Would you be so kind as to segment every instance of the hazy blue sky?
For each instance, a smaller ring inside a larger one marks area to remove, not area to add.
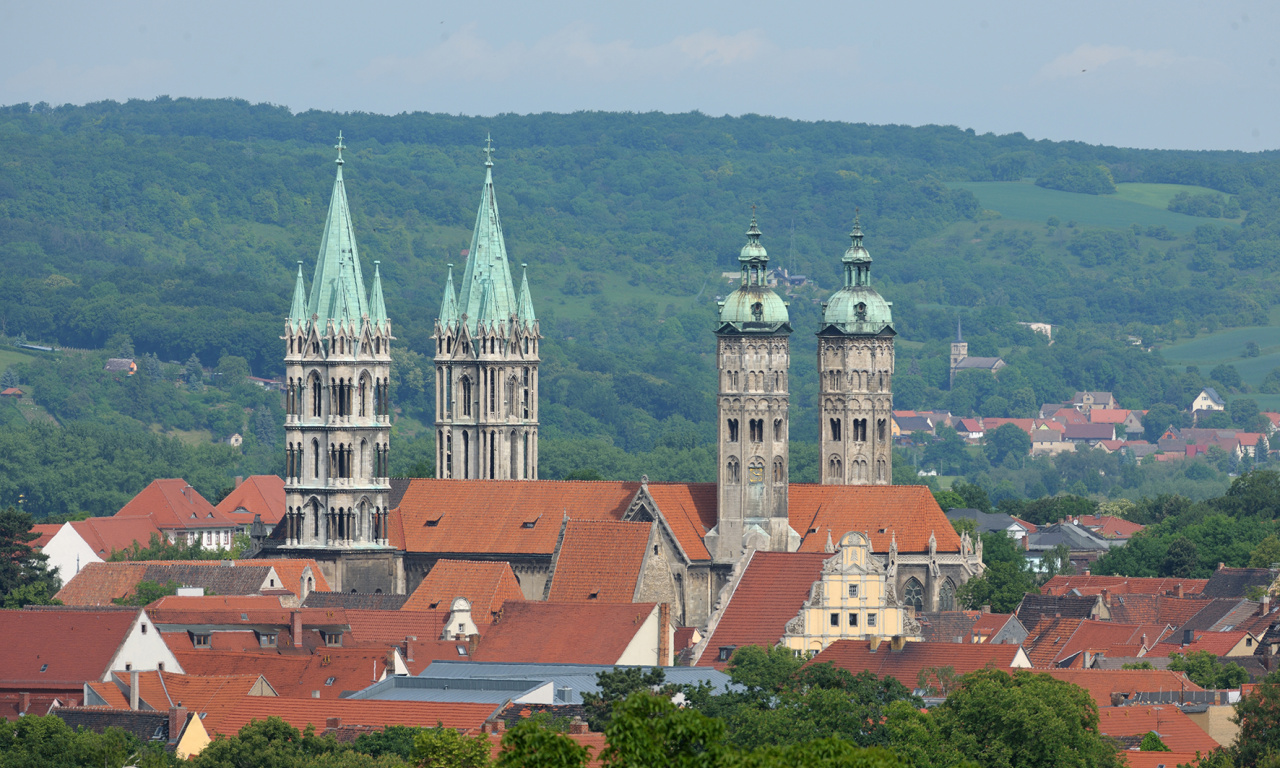
[[[1280,4],[1229,0],[1194,2],[1014,2],[643,2],[473,3],[232,0],[210,3],[115,0],[11,2],[0,4],[0,102],[83,103],[96,100],[171,96],[234,97],[304,108],[376,112],[431,111],[482,115],[589,109],[767,115],[873,123],[952,124],[974,130],[1140,147],[1280,149]]]

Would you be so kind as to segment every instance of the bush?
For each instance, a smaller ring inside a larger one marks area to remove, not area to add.
[[[1111,173],[1105,166],[1060,161],[1039,177],[1035,182],[1037,186],[1063,191],[1097,195],[1114,193],[1116,189]]]

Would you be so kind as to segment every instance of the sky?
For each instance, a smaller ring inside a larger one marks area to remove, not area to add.
[[[231,97],[303,109],[395,113],[420,111],[475,115],[593,110],[759,114],[796,119],[914,125],[939,124],[1001,134],[1019,132],[1033,138],[1148,148],[1265,150],[1280,148],[1280,4],[1218,0],[1027,2],[762,2],[758,0],[620,3],[567,0],[550,4],[523,2],[294,2],[226,0],[217,3],[146,0],[44,0],[0,3],[0,103],[82,103],[158,96]]]

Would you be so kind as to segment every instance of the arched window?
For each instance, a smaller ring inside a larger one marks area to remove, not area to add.
[[[465,431],[462,434],[462,453],[463,479],[469,479],[469,467],[470,463],[469,446],[469,432]]]
[[[954,582],[948,577],[941,586],[939,592],[938,610],[947,611],[955,610],[956,606],[955,595],[956,597],[956,588]]]
[[[783,439],[783,419],[774,419],[773,431],[774,433],[773,437],[776,442],[781,442]]]
[[[779,457],[774,459],[773,466],[773,482],[776,484],[780,484],[785,483],[786,479],[785,466],[782,458]]]
[[[750,437],[752,443],[761,443],[764,439],[764,419],[749,419]]]
[[[498,460],[497,445],[497,432],[492,430],[489,434],[489,479],[496,479],[497,475],[496,470],[496,465]]]
[[[519,479],[519,471],[518,452],[519,448],[516,431],[512,430],[509,436],[510,440],[509,449],[509,475],[510,479]]]
[[[828,464],[828,478],[834,480],[838,480],[842,479],[842,475],[841,460],[836,456],[830,456]]]
[[[903,590],[903,605],[913,607],[917,613],[923,612],[924,608],[924,591],[923,586],[919,580],[912,576],[905,584]]]
[[[322,386],[319,377],[313,373],[311,377],[311,396],[312,400],[311,409],[311,417],[320,417],[322,410]]]
[[[530,418],[530,368],[523,368],[522,383],[522,395],[523,401],[522,405],[523,413],[523,418],[527,419]],[[528,340],[526,337],[526,353],[527,349]]]
[[[886,419],[879,419],[877,422],[877,438],[881,441],[885,440],[886,434]]]
[[[738,436],[739,424],[737,419],[727,419],[727,438],[728,442],[734,443],[738,442],[739,438]]]
[[[840,441],[842,438],[842,424],[840,418],[830,418],[830,439],[833,441]]]
[[[740,466],[736,457],[730,457],[726,466],[726,481],[731,484],[736,484],[740,482]]]
[[[472,412],[472,382],[468,376],[461,377],[462,401],[462,412],[464,416],[470,416]]]
[[[363,374],[360,379],[358,394],[358,415],[362,417],[366,416],[367,412],[367,397],[369,385],[369,378],[367,374]]]
[[[319,479],[320,461],[320,450],[318,440],[313,439],[312,443],[313,453],[313,478]]]

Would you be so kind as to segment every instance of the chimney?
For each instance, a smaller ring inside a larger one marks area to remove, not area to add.
[[[1084,574],[1086,577],[1091,575],[1091,573],[1090,569],[1086,568]]]
[[[129,709],[135,711],[139,709],[139,670],[130,670]]]
[[[1109,592],[1109,590],[1104,588],[1101,592],[1103,604],[1109,608],[1111,605],[1111,598]]]
[[[1141,644],[1143,648],[1147,648],[1147,634],[1143,633],[1141,636]]]
[[[18,714],[22,715],[26,713],[30,706],[30,692],[21,692],[19,695],[19,710]]]
[[[569,726],[569,734],[574,735],[586,734],[589,730],[586,722],[579,716],[574,716],[574,717]]]
[[[894,635],[891,640],[891,652],[900,652],[905,648],[906,642],[905,637],[901,635]]]
[[[1261,599],[1260,611],[1259,615],[1264,616],[1268,615],[1270,612],[1270,594],[1264,594]]]
[[[238,487],[242,484],[244,479],[243,476],[235,476],[233,489]]]
[[[1180,598],[1184,598],[1184,588],[1182,583],[1178,583],[1175,588],[1175,597]]]
[[[414,661],[413,652],[413,647],[412,643],[416,641],[416,636],[406,636],[405,641],[406,658],[405,659],[407,663],[411,663]]]
[[[302,633],[302,615],[300,610],[292,611],[291,631],[293,643],[293,648],[303,648]]]
[[[990,614],[992,611],[991,606],[989,604],[980,606],[980,612],[983,614]]]
[[[1184,629],[1183,634],[1182,645],[1184,646],[1192,644],[1194,641],[1194,629]]]
[[[658,657],[657,662],[659,666],[671,666],[673,662],[671,655],[671,642],[670,604],[664,602],[659,604],[658,651]]]
[[[336,729],[341,727],[342,721],[342,717],[326,717],[326,729]]]
[[[188,710],[178,701],[177,706],[169,708],[169,743],[173,744],[177,743],[187,719]]]
[[[1225,568],[1225,563],[1221,562],[1217,565],[1217,570],[1221,570]]]

